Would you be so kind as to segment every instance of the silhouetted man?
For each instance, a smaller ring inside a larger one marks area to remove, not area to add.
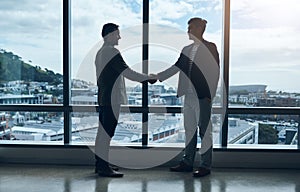
[[[149,82],[153,83],[157,80],[150,80],[148,75],[144,74],[138,73],[129,68],[123,59],[119,51],[114,46],[118,45],[118,42],[120,38],[120,32],[117,25],[112,23],[108,23],[103,26],[102,32],[102,36],[105,42],[97,53],[95,61],[96,69],[98,92],[98,102],[100,110],[99,113],[99,126],[95,144],[96,172],[99,176],[114,177],[122,177],[123,174],[111,168],[108,162],[109,148],[111,139],[114,135],[117,124],[120,111],[120,105],[127,103],[126,90],[124,81],[124,77],[134,81],[143,82],[149,80]]]
[[[216,93],[219,76],[219,56],[216,45],[203,39],[203,34],[205,30],[207,22],[206,20],[199,18],[193,18],[188,21],[188,31],[189,39],[195,41],[190,45],[184,47],[176,63],[169,68],[162,72],[157,74],[158,80],[163,81],[180,71],[179,78],[177,96],[185,96],[183,109],[184,117],[185,139],[185,146],[184,155],[179,165],[170,168],[171,171],[180,172],[192,172],[196,152],[198,127],[201,140],[201,161],[200,166],[194,171],[193,175],[196,177],[201,177],[210,174],[212,159],[212,126],[210,120],[211,116],[212,100]]]

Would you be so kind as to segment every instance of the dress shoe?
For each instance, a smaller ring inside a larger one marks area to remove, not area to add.
[[[176,166],[170,168],[170,171],[175,172],[191,172],[193,171],[193,167],[186,164],[187,163],[181,162],[180,163],[180,164]]]
[[[112,164],[108,165],[115,171],[119,171],[119,167],[118,167],[114,165],[110,165]]]
[[[199,167],[201,168],[197,168],[193,173],[193,176],[196,177],[203,177],[209,175],[211,172],[211,170],[203,167]]]
[[[99,176],[106,177],[123,177],[124,174],[120,172],[114,170],[110,168],[103,170],[98,169],[97,172]]]
[[[119,171],[119,168],[118,167],[113,165],[109,165],[110,168],[115,171]],[[97,173],[98,173],[98,168],[96,167],[94,172]]]

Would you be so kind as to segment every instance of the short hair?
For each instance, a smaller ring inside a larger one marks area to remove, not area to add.
[[[191,18],[188,22],[188,24],[194,23],[198,26],[200,26],[202,30],[202,34],[203,34],[206,28],[207,21],[204,19],[197,17],[193,17],[195,18]]]
[[[119,26],[113,23],[106,23],[105,25],[104,23],[101,34],[103,38],[108,35],[108,34],[113,32],[117,30],[118,30],[118,28]]]

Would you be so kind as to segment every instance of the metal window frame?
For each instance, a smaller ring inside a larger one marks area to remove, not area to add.
[[[63,0],[63,81],[63,99],[64,97],[63,105],[0,105],[0,111],[30,111],[53,112],[62,112],[64,119],[64,146],[70,145],[72,141],[71,138],[71,114],[73,111],[72,106],[70,103],[70,73],[71,67],[70,69],[71,40],[70,42],[71,34],[71,0]],[[221,133],[221,147],[226,150],[228,142],[228,114],[273,114],[294,115],[298,115],[300,120],[300,108],[278,107],[264,107],[242,108],[228,107],[228,96],[227,94],[229,90],[229,78],[230,30],[230,0],[223,0],[223,44],[222,48],[223,56],[222,60],[224,67],[223,72],[224,90],[227,92],[223,94],[223,103],[221,107],[214,107],[213,110],[217,112],[225,108],[226,112]],[[148,117],[149,111],[153,112],[180,113],[182,112],[182,108],[169,106],[159,107],[148,107],[148,84],[143,82],[142,89],[142,106],[130,106],[121,108],[121,112],[142,113],[142,147],[148,147]],[[149,0],[143,0],[143,44],[142,48],[143,58],[142,57],[143,63],[142,72],[148,74],[149,44]],[[94,112],[96,107],[98,111],[98,106],[76,106],[76,112]],[[297,149],[300,150],[300,122],[298,125],[298,142]]]

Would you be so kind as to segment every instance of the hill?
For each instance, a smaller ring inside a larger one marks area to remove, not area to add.
[[[57,85],[61,83],[62,83],[62,75],[58,73],[54,73],[53,71],[46,69],[48,68],[42,69],[38,66],[33,66],[29,64],[24,62],[21,57],[11,52],[7,52],[3,49],[0,49],[0,83],[4,83],[10,81],[23,80],[28,82],[32,81],[43,82],[47,82],[51,85]]]

